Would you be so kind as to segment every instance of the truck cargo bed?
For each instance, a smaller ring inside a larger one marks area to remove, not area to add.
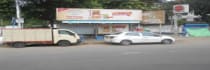
[[[52,42],[52,36],[51,29],[4,29],[3,32],[3,42],[47,42],[45,43],[49,42]]]

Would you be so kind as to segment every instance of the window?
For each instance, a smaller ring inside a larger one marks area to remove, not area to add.
[[[124,35],[129,36],[140,36],[139,33],[135,33],[133,32],[131,33],[127,33]]]
[[[59,34],[68,35],[74,35],[74,33],[64,30],[59,30]]]
[[[142,32],[143,36],[154,36],[154,33],[148,32],[143,32],[143,34]]]

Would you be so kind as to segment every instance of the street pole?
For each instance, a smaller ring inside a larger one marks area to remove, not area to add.
[[[16,6],[16,15],[18,21],[21,17],[20,16],[20,11],[19,0],[15,0]],[[18,28],[22,28],[21,22],[17,22]]]
[[[174,21],[174,34],[177,35],[178,35],[178,15],[176,13],[173,17]]]
[[[159,23],[159,34],[162,35],[162,23]]]

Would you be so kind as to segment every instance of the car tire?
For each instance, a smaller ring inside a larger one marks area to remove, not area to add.
[[[162,44],[172,44],[172,40],[168,39],[164,39],[163,41],[162,39]]]
[[[17,43],[13,43],[12,46],[12,47],[17,48],[21,48],[25,47],[25,43],[19,42],[15,42]]]
[[[67,47],[65,46],[70,46],[72,44],[68,41],[63,40],[61,42],[60,40],[57,44],[58,46]]]
[[[122,45],[130,45],[132,42],[129,40],[124,40],[119,43]]]

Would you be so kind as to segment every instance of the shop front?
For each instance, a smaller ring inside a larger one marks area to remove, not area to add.
[[[140,10],[130,10],[112,9],[84,9],[66,8],[57,8],[57,20],[62,22],[62,24],[59,24],[59,27],[64,28],[70,29],[80,34],[87,35],[93,35],[97,36],[98,35],[103,35],[118,32],[126,31],[130,31],[137,25],[139,25],[142,19],[142,11]]]

